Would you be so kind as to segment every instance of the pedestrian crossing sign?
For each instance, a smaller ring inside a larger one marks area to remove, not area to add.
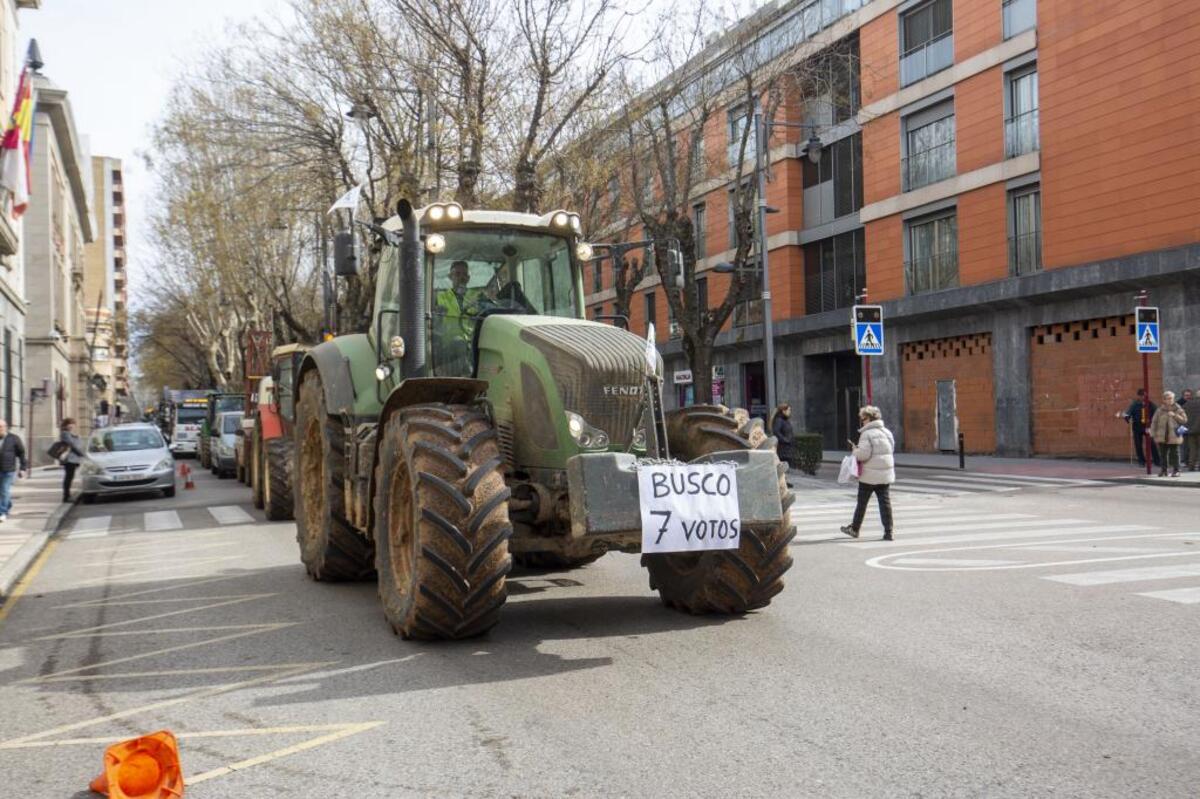
[[[1145,354],[1161,353],[1161,342],[1159,332],[1159,316],[1157,307],[1137,307],[1136,312],[1136,338],[1137,352]]]
[[[877,356],[883,354],[884,336],[881,306],[874,306],[856,305],[853,309],[853,334],[856,353],[861,356]]]

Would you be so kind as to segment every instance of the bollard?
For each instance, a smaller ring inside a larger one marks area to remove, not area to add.
[[[959,470],[965,470],[964,434],[961,432],[958,433],[958,448]]]

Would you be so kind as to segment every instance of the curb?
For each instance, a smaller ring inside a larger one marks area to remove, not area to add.
[[[37,558],[57,531],[67,513],[75,506],[77,499],[69,503],[63,503],[47,517],[42,530],[30,538],[0,569],[0,600],[7,599],[11,591],[29,567]]]
[[[1096,478],[1106,482],[1123,485],[1144,485],[1165,488],[1185,488],[1200,489],[1200,482],[1183,481],[1185,482],[1174,481],[1170,478],[1162,478],[1140,476],[1136,477]]]

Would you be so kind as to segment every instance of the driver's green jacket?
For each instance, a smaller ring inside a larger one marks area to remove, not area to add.
[[[483,291],[479,289],[467,289],[461,297],[451,288],[437,291],[435,313],[442,340],[452,340],[457,339],[470,342],[479,309],[478,303]]]

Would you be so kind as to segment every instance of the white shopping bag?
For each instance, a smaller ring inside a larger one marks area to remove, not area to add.
[[[840,469],[838,480],[838,484],[847,484],[852,482],[858,478],[859,474],[859,463],[853,454],[844,457]]]

